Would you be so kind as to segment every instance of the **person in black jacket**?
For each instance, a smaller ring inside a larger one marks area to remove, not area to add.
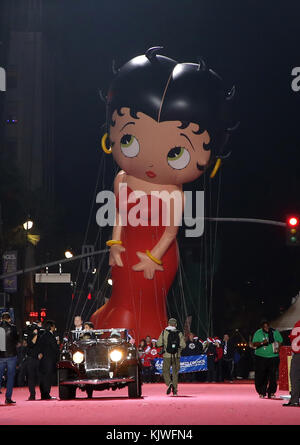
[[[217,356],[215,343],[213,338],[209,337],[211,338],[207,338],[206,345],[207,365],[207,382],[210,383],[212,382],[215,383],[216,375],[216,363],[215,361]]]
[[[20,344],[20,341],[17,345],[17,358],[16,375],[15,380],[17,384],[18,387],[23,387],[27,386],[27,367],[26,363],[27,351],[27,342],[24,338]]]
[[[56,366],[59,356],[59,347],[57,343],[55,335],[56,327],[55,322],[51,320],[47,320],[45,324],[45,332],[41,336],[39,340],[37,349],[38,353],[38,357],[40,360],[40,384],[41,400],[48,400],[55,399],[50,394],[52,378],[54,371],[55,373]]]
[[[11,315],[7,312],[3,312],[0,327],[1,346],[0,349],[0,382],[1,382],[5,370],[7,367],[7,376],[6,395],[5,404],[15,404],[16,402],[11,399],[13,390],[15,375],[16,371],[17,357],[17,353],[18,333],[15,325],[11,324]]]
[[[201,343],[199,343],[198,338],[193,333],[189,333],[186,342],[186,347],[182,350],[181,355],[184,356],[193,356],[200,355],[202,351]],[[184,374],[183,373],[182,379],[183,381],[188,382],[194,382],[196,379],[196,373],[194,372],[188,372]]]
[[[45,331],[43,330],[38,322],[34,322],[31,326],[28,332],[27,337],[27,346],[26,363],[28,386],[30,395],[28,400],[35,400],[36,393],[35,388],[39,381],[39,370],[40,360],[42,356],[39,352],[39,340],[41,336]]]
[[[230,338],[228,334],[225,333],[221,345],[223,349],[223,375],[225,380],[229,380],[232,383],[234,379],[234,361],[235,345],[234,341]]]

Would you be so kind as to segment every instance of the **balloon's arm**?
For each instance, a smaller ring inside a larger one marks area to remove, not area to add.
[[[160,261],[172,243],[176,238],[178,232],[178,228],[180,224],[183,211],[184,207],[184,194],[181,190],[175,199],[175,201],[171,200],[170,207],[170,224],[166,226],[166,228],[163,234],[158,242],[151,251],[151,254]]]
[[[166,228],[158,243],[155,245],[151,251],[151,254],[156,258],[160,260],[161,260],[165,253],[167,251],[171,244],[176,238],[177,233],[178,231],[178,227],[166,227]]]
[[[115,211],[115,218],[114,227],[112,233],[112,239],[115,240],[121,240],[122,228],[121,222],[121,218],[117,209]]]
[[[122,256],[121,258],[121,253],[125,251],[125,247],[115,242],[110,248],[109,263],[110,266],[116,266],[123,267]],[[112,234],[112,240],[121,241],[122,231],[121,217],[117,208],[115,206],[115,217],[114,226]],[[119,185],[122,180],[123,174],[122,176],[121,171],[116,177],[114,183],[114,192],[116,197],[119,190]]]
[[[117,240],[121,240],[122,227],[121,218],[119,212],[117,208],[115,208],[115,217],[114,226],[112,234],[112,239]],[[115,178],[114,183],[114,192],[115,196],[117,196],[119,192],[119,188],[120,184],[124,181],[124,176],[126,176],[125,172],[121,171],[120,171]]]

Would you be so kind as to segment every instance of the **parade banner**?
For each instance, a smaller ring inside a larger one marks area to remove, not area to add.
[[[180,373],[184,373],[202,371],[207,371],[207,357],[204,353],[200,355],[190,356],[182,356],[180,359]],[[158,359],[154,359],[154,364],[156,372],[157,373],[162,374],[163,360],[163,358],[156,358]]]
[[[2,258],[3,262],[3,274],[8,273],[16,272],[17,270],[17,251],[8,251],[3,254]],[[3,288],[4,292],[11,293],[17,292],[17,276],[11,276],[11,277],[3,279]]]

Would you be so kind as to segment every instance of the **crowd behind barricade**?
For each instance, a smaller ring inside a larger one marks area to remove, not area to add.
[[[253,370],[253,353],[243,339],[239,341],[225,333],[222,339],[213,336],[203,340],[190,332],[185,338],[186,347],[181,351],[181,357],[206,356],[207,369],[203,371],[183,372],[179,374],[179,381],[184,382],[202,382],[215,383],[227,381],[232,382],[237,379],[247,379]],[[146,338],[141,340],[138,346],[139,355],[143,368],[143,383],[154,383],[163,381],[162,376],[155,367],[155,359],[163,357],[163,347],[157,348],[157,340],[148,335]]]

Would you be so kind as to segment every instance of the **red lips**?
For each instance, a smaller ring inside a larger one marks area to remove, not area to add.
[[[146,175],[150,178],[152,178],[156,177],[156,174],[152,171],[146,171]]]

